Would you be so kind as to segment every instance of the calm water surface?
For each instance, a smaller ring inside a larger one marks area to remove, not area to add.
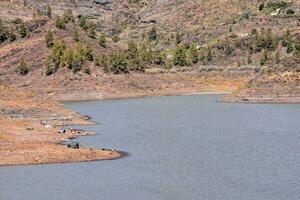
[[[83,144],[94,147],[113,148],[128,152],[129,156],[118,160],[84,163],[10,167],[0,167],[0,200],[142,200],[271,200],[293,200],[300,199],[300,105],[254,105],[217,103],[216,101],[220,96],[203,95],[196,96],[161,97],[137,99],[101,101],[74,103],[67,103],[66,106],[84,114],[91,116],[99,125],[80,127],[96,132],[100,135],[89,137],[83,137],[78,140]]]

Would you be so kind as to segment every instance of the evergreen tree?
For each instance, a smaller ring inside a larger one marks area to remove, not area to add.
[[[197,52],[196,44],[192,42],[189,46],[189,48],[186,53],[186,59],[187,65],[191,65],[196,64],[199,60],[199,58]]]
[[[177,47],[175,52],[174,59],[174,65],[184,66],[187,65],[186,58],[186,50],[183,44],[181,42]]]

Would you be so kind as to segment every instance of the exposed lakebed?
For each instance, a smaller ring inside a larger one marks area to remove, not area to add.
[[[55,199],[96,200],[126,199],[131,200],[183,199],[222,200],[226,199],[235,200],[291,200],[300,199],[300,104],[277,104],[267,105],[218,103],[219,95],[195,95],[191,96],[157,97],[134,99],[66,103],[65,106],[85,115],[91,116],[96,125],[75,127],[99,133],[95,136],[83,137],[77,139],[82,145],[101,148],[112,148],[123,151],[128,152],[128,156],[115,160],[80,163],[31,166],[0,167],[0,200],[31,200],[36,199],[51,200]]]

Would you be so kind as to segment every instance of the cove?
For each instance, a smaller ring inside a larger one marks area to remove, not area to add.
[[[128,156],[115,160],[80,163],[31,166],[0,167],[0,200],[33,200],[37,199],[50,200],[56,199],[91,200],[142,200],[172,200],[176,199],[209,200],[291,200],[300,199],[300,104],[273,104],[269,105],[261,104],[238,104],[218,103],[219,95],[193,95],[189,96],[157,97],[116,100],[77,102],[66,103],[65,106],[82,114],[90,116],[97,124],[89,126],[76,126],[78,128],[96,132],[96,136],[77,138],[79,142],[86,146],[102,148],[112,148],[127,152]]]

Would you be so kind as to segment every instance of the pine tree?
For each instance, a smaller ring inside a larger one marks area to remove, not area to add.
[[[187,49],[186,58],[187,65],[191,65],[196,64],[199,60],[199,58],[197,52],[196,44],[192,42],[190,45],[188,51]]]
[[[186,50],[183,44],[181,42],[177,47],[175,52],[174,59],[174,65],[184,66],[187,65],[186,58]]]

